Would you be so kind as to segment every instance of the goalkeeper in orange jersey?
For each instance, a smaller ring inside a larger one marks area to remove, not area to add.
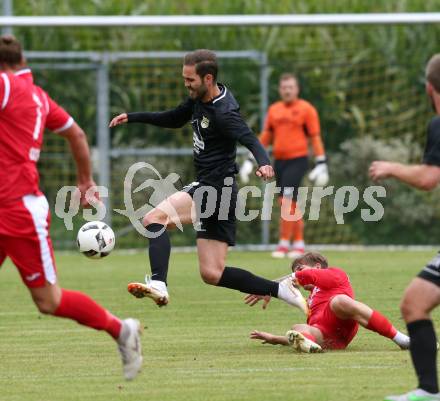
[[[263,131],[259,138],[264,147],[273,146],[274,165],[277,184],[281,191],[279,197],[279,204],[281,208],[281,214],[278,246],[272,254],[273,257],[281,258],[287,256],[295,258],[304,254],[304,224],[302,215],[297,205],[298,188],[308,168],[308,162],[309,144],[311,144],[315,158],[315,168],[309,173],[309,178],[316,186],[325,186],[328,182],[328,172],[324,148],[321,138],[319,116],[314,106],[299,97],[299,86],[296,76],[286,73],[280,76],[279,87],[279,92],[281,100],[276,102],[269,107]],[[247,183],[253,168],[252,161],[248,158],[240,169],[241,182]]]

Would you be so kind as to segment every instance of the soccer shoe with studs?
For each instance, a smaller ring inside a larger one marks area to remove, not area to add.
[[[128,291],[134,296],[138,298],[142,298],[147,297],[152,299],[159,307],[167,305],[169,301],[169,297],[165,283],[161,281],[152,280],[146,275],[145,283],[139,283],[135,282],[133,283],[129,283],[127,287]]]
[[[122,323],[121,333],[117,341],[123,365],[123,372],[126,380],[131,380],[135,378],[139,372],[141,368],[143,360],[142,353],[141,343],[140,339],[142,328],[139,321],[134,319],[129,318],[124,320]]]
[[[289,330],[286,334],[289,343],[296,351],[306,353],[319,353],[323,351],[320,345],[307,338],[299,332],[294,330]]]
[[[440,399],[440,393],[433,394],[421,389],[417,389],[412,391],[405,394],[399,395],[394,395],[386,397],[385,397],[384,401],[439,401]]]

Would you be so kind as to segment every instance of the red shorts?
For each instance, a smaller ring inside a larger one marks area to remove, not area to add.
[[[10,258],[18,269],[24,283],[31,288],[44,286],[46,281],[52,284],[56,283],[56,271],[52,243],[49,234],[50,216],[48,203],[44,195],[26,195],[20,200],[1,205],[0,210],[0,267],[6,257]]]
[[[359,327],[359,325],[356,321],[351,319],[343,320],[337,317],[331,309],[329,301],[318,318],[312,320],[317,320],[317,323],[311,323],[310,325],[317,328],[322,332],[324,339],[324,348],[331,349],[345,349],[356,335]]]

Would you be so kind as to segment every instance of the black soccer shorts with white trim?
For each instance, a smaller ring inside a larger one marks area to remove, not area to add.
[[[426,280],[429,281],[438,286],[440,286],[440,253],[439,253],[426,265],[418,275],[418,277]]]

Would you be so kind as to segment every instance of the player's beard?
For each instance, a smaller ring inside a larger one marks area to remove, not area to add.
[[[198,89],[192,88],[192,92],[190,92],[190,97],[195,100],[201,100],[206,94],[208,90],[204,84],[201,84],[201,85]]]

